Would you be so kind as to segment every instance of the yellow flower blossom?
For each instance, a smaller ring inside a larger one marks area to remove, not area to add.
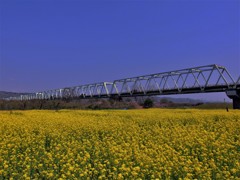
[[[0,179],[118,179],[235,179],[239,178],[240,168],[240,143],[240,111],[208,110],[184,109],[149,109],[145,110],[104,110],[98,111],[76,110],[61,110],[57,112],[48,110],[14,111],[11,114],[7,111],[0,111]]]

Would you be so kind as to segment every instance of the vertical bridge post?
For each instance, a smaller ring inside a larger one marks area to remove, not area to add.
[[[227,91],[226,92],[227,96],[231,99],[232,99],[233,103],[233,109],[240,109],[240,90],[229,90]]]

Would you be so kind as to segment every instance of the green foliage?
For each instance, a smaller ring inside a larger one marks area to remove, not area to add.
[[[144,102],[143,107],[145,108],[149,108],[153,107],[153,100],[152,100],[149,98],[147,98]]]
[[[38,109],[42,110],[46,109],[53,110],[57,111],[61,109],[112,109],[136,109],[141,108],[141,106],[135,102],[129,102],[110,99],[111,100],[103,99],[75,99],[71,99],[65,100],[67,99],[59,100],[61,99],[56,99],[54,100],[39,100],[19,101],[14,100],[10,101],[0,100],[0,110],[23,110]]]

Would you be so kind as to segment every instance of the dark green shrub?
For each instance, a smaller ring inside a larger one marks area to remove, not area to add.
[[[152,100],[149,98],[147,98],[144,102],[143,107],[145,108],[149,108],[153,107],[153,100]]]

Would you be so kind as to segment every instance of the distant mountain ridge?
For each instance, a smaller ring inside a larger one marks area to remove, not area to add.
[[[11,97],[15,97],[25,94],[30,94],[28,93],[18,93],[14,92],[0,91],[0,99],[8,98]]]

